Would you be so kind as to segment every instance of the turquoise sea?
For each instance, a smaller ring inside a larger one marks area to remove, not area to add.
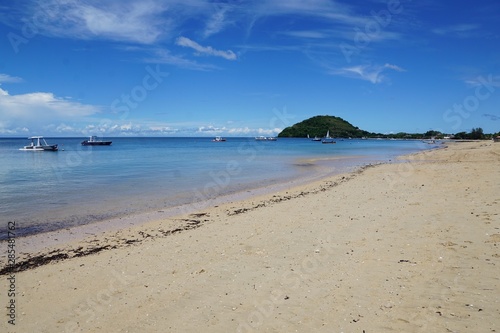
[[[98,222],[114,217],[157,210],[175,206],[195,204],[225,195],[234,195],[256,188],[343,172],[368,163],[386,162],[399,155],[407,154],[434,147],[418,141],[337,139],[337,144],[323,144],[306,139],[279,139],[275,141],[257,141],[253,138],[227,138],[227,142],[212,142],[212,138],[125,138],[105,138],[113,141],[112,146],[84,147],[79,143],[85,138],[46,138],[49,144],[59,144],[59,152],[32,152],[18,150],[29,142],[26,138],[0,139],[0,213],[5,225],[10,221],[16,221],[17,235],[21,236],[78,225]],[[0,232],[0,240],[7,236]]]

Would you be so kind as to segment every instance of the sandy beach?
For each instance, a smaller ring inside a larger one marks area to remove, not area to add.
[[[115,230],[62,244],[51,243],[33,254],[22,249],[23,239],[16,240],[17,262],[23,263],[15,273],[6,268],[8,243],[2,241],[0,297],[4,314],[0,326],[0,332],[354,332],[500,332],[500,326],[500,143],[486,142],[451,143],[445,148],[406,156],[396,163],[371,166],[357,171],[274,193],[203,209],[196,213],[159,220],[120,230]],[[15,302],[15,325],[9,324],[9,303]],[[15,296],[8,296],[14,280]]]

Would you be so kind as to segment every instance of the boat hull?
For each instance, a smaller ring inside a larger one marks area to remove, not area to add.
[[[58,145],[49,145],[45,146],[25,146],[24,148],[20,148],[19,150],[26,151],[58,151]]]
[[[42,149],[45,151],[58,151],[58,145],[56,144],[57,145],[52,145],[42,146]]]
[[[111,145],[112,141],[95,141],[93,142],[85,140],[86,141],[81,142],[81,145],[86,146],[107,146]]]

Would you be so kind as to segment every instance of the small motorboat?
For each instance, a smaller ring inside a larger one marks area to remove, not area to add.
[[[24,147],[19,149],[19,150],[30,151],[58,151],[58,146],[57,144],[53,145],[49,145],[42,136],[35,136],[27,138],[31,140],[31,141],[30,145]]]
[[[211,141],[216,142],[225,142],[226,140],[225,138],[218,136],[216,137]]]
[[[85,140],[81,142],[81,145],[86,146],[98,146],[103,145],[108,146],[106,145],[111,145],[112,141],[105,141],[99,140],[98,141],[97,136],[91,136],[90,135],[89,140]]]

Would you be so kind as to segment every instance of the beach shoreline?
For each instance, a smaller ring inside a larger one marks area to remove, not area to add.
[[[224,197],[235,195],[258,188],[295,182],[299,179],[328,173],[333,166],[343,168],[350,164],[357,165],[367,160],[387,159],[407,152],[428,148],[428,145],[411,141],[350,141],[327,147],[302,139],[281,140],[271,144],[260,143],[252,139],[235,139],[223,145],[216,145],[203,139],[198,139],[194,145],[190,140],[174,140],[166,139],[150,140],[137,138],[124,142],[112,149],[79,152],[80,142],[72,142],[79,145],[58,154],[19,155],[17,150],[7,150],[6,160],[0,171],[11,175],[3,179],[1,195],[4,218],[18,223],[17,234],[18,238],[30,235],[123,218],[129,219],[133,215],[145,214],[156,211],[173,210],[178,206],[187,206],[203,201],[217,201]],[[163,150],[183,152],[180,156],[169,154],[156,155],[156,151]],[[5,235],[0,232],[0,241],[5,239]],[[137,146],[147,146],[138,150]],[[39,172],[44,177],[36,177]],[[202,156],[211,156],[208,160]]]
[[[499,286],[495,267],[499,264],[500,222],[497,211],[500,200],[498,192],[500,145],[490,142],[455,143],[444,149],[424,151],[403,157],[401,162],[369,166],[356,171],[237,201],[224,203],[164,220],[158,220],[100,235],[90,235],[86,240],[45,248],[45,255],[55,258],[38,267],[15,273],[23,287],[19,324],[25,331],[37,327],[39,332],[61,331],[100,331],[159,332],[194,331],[202,326],[209,332],[231,331],[236,332],[267,331],[369,332],[392,331],[424,332],[429,331],[468,331],[494,332],[500,327]],[[47,304],[55,304],[48,315],[38,312]],[[8,286],[2,281],[1,294]]]
[[[67,252],[69,248],[80,248],[82,244],[95,243],[100,243],[99,238],[111,237],[122,229],[140,227],[149,223],[177,218],[191,214],[195,214],[201,210],[231,203],[238,203],[271,195],[283,191],[299,192],[303,187],[310,188],[321,187],[322,182],[340,175],[345,176],[371,166],[386,163],[393,163],[393,159],[375,159],[364,156],[339,156],[341,157],[298,158],[293,165],[300,168],[316,169],[308,175],[303,170],[299,177],[287,178],[273,184],[267,185],[257,184],[232,192],[225,191],[225,186],[219,186],[217,181],[212,182],[216,190],[220,190],[224,194],[211,198],[200,191],[196,191],[200,200],[184,204],[127,214],[119,214],[114,217],[99,220],[74,226],[70,226],[21,236],[18,235],[17,241],[20,249],[22,249],[20,261],[34,256],[41,257],[47,257],[47,253],[56,253]],[[0,239],[0,244],[6,240]],[[404,159],[404,155],[397,157]],[[0,253],[0,260],[4,259]],[[95,248],[94,244],[89,248]]]

